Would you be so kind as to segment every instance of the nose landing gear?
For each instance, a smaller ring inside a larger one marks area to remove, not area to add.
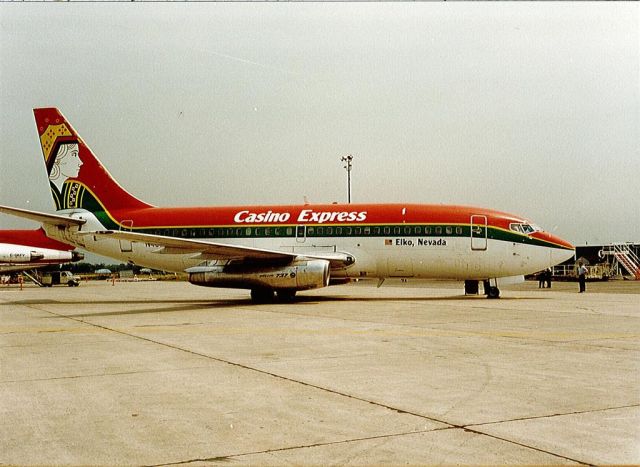
[[[483,282],[483,283],[485,295],[490,299],[498,299],[500,296],[500,291],[498,287],[497,286],[497,281],[495,278],[494,281],[496,285],[495,286],[491,286],[490,280],[488,279]]]

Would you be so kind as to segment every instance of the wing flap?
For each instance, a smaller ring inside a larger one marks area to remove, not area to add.
[[[78,235],[93,236],[98,240],[109,238],[134,242],[143,243],[156,248],[154,252],[158,254],[187,254],[192,253],[194,259],[215,260],[270,261],[280,262],[285,261],[292,261],[297,258],[321,259],[329,261],[332,269],[344,268],[354,263],[355,259],[351,254],[339,252],[314,255],[279,251],[236,245],[226,244],[197,240],[163,236],[125,231],[105,230],[107,231],[95,231],[79,232]]]
[[[107,231],[97,231],[81,232],[80,235],[93,236],[97,238],[111,238],[134,242],[145,243],[153,247],[157,247],[156,253],[163,254],[189,254],[200,255],[203,259],[248,259],[271,260],[281,260],[285,259],[292,260],[300,255],[291,253],[268,250],[236,245],[232,245],[196,240],[139,233],[135,232],[106,230]]]

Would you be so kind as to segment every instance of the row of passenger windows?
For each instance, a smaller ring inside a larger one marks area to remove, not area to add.
[[[250,237],[310,237],[343,236],[381,236],[392,235],[409,236],[432,235],[469,235],[469,228],[460,226],[427,226],[423,225],[401,226],[358,226],[354,227],[348,226],[302,226],[270,227],[242,227],[192,228],[170,229],[144,229],[143,232],[149,234],[187,238],[227,238]],[[483,233],[485,228],[481,228]],[[474,235],[478,234],[474,230]]]

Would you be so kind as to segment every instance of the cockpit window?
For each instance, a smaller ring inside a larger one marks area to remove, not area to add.
[[[510,227],[510,230],[520,233],[523,233],[521,224],[513,223],[511,223],[509,227]]]
[[[511,223],[509,226],[510,230],[523,234],[528,235],[541,230],[538,226],[534,225],[527,224],[521,223]]]
[[[525,234],[529,234],[534,232],[534,230],[532,226],[527,224],[523,224],[522,227],[523,231]]]

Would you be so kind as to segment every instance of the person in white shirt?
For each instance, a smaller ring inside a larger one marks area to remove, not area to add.
[[[582,293],[586,291],[586,275],[588,271],[586,266],[581,262],[579,262],[578,273],[579,282],[579,286],[580,288],[579,293]]]

